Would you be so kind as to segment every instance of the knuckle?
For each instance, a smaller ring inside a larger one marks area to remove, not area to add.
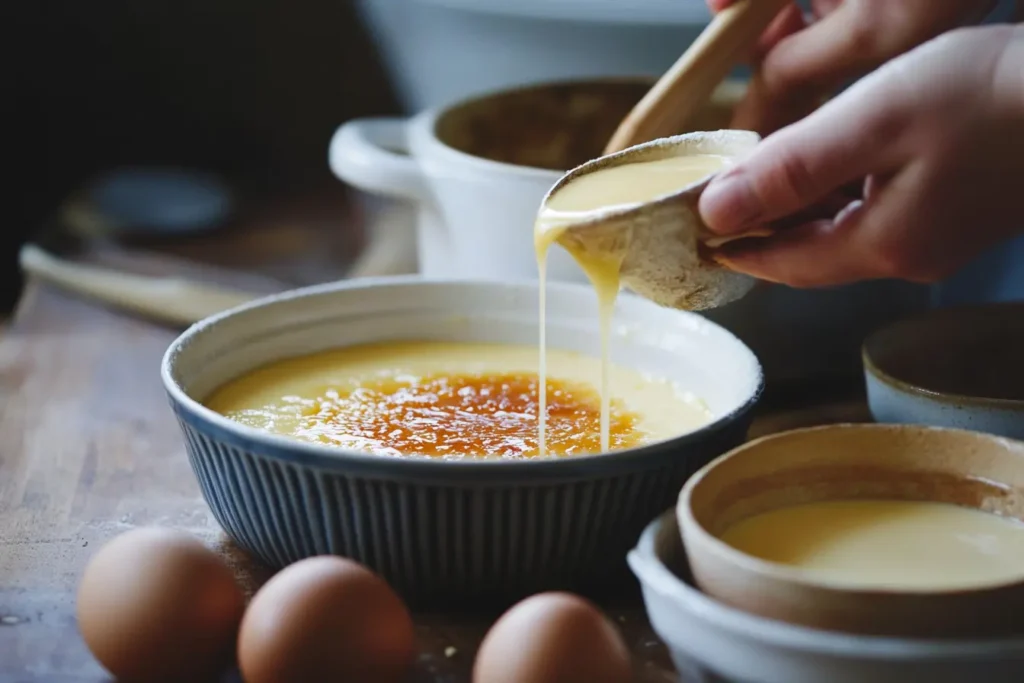
[[[868,127],[868,137],[872,142],[882,146],[894,144],[902,140],[907,131],[907,118],[900,107],[882,107],[872,115],[867,123]]]
[[[880,32],[874,22],[868,19],[862,19],[850,23],[845,34],[845,48],[852,57],[858,60],[869,59],[878,56],[881,50],[880,42]]]
[[[787,206],[792,207],[800,206],[807,198],[816,197],[818,190],[815,175],[802,154],[793,150],[801,148],[784,142],[776,147],[774,172],[761,175],[763,186],[754,189],[763,196],[780,197]]]

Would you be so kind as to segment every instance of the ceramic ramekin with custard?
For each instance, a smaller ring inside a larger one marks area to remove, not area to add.
[[[648,617],[682,671],[687,666],[714,672],[714,679],[752,683],[904,683],[909,681],[1015,683],[1024,679],[1024,442],[977,432],[921,425],[833,424],[781,432],[750,441],[709,463],[686,482],[675,509],[652,522],[628,558],[641,585]]]
[[[381,455],[283,436],[230,419],[205,404],[218,388],[267,364],[334,349],[391,341],[472,343],[536,347],[538,336],[538,284],[427,280],[414,277],[358,280],[303,289],[260,300],[208,319],[187,330],[167,349],[161,374],[185,439],[188,456],[205,498],[219,523],[237,543],[273,568],[323,552],[350,557],[373,568],[413,602],[453,602],[513,597],[552,587],[595,592],[622,577],[625,554],[649,520],[673,502],[686,478],[713,458],[743,441],[763,385],[761,368],[754,354],[728,331],[698,315],[666,309],[625,293],[617,305],[610,357],[614,365],[676,382],[701,399],[708,417],[698,428],[683,427],[671,438],[601,454],[520,458]],[[547,287],[548,347],[596,358],[600,352],[596,296],[587,285],[563,283]]]

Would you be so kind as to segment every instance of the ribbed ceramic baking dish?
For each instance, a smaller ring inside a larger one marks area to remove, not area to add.
[[[453,603],[512,598],[545,588],[597,591],[622,575],[625,554],[651,517],[672,504],[686,478],[711,459],[742,441],[763,386],[761,369],[754,355],[735,336],[698,315],[663,309],[637,297],[624,294],[616,311],[612,361],[679,381],[703,399],[716,416],[705,428],[661,443],[607,455],[512,461],[382,457],[300,442],[242,426],[206,408],[201,402],[221,384],[268,362],[347,345],[399,339],[536,344],[538,285],[426,280],[404,277],[352,281],[298,290],[248,304],[206,320],[185,331],[169,348],[162,363],[162,376],[202,493],[220,524],[237,543],[270,566],[279,567],[310,555],[330,553],[348,556],[378,571],[410,601]],[[548,339],[552,346],[598,355],[596,296],[587,285],[557,284],[548,288]]]

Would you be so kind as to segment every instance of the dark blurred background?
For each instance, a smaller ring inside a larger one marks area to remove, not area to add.
[[[0,317],[16,303],[21,284],[16,252],[26,238],[54,225],[63,205],[111,170],[148,166],[210,172],[230,190],[234,215],[244,208],[247,226],[279,197],[300,193],[316,195],[328,222],[355,223],[337,208],[347,201],[345,186],[332,176],[327,165],[327,146],[337,126],[353,117],[418,111],[476,93],[520,83],[602,75],[661,74],[699,33],[709,18],[704,0],[192,0],[6,0],[0,4],[0,26],[4,34],[4,98],[7,159],[13,183],[5,188],[6,205],[14,209],[0,235]],[[999,251],[1000,264],[982,263],[957,278],[957,294],[948,300],[991,298],[992,292],[1024,287],[1024,271],[1005,266],[1024,253],[1024,239]],[[1004,20],[1013,7],[1012,0],[1001,0],[993,18]],[[339,251],[359,249],[353,241]],[[208,252],[193,247],[189,257]]]
[[[322,185],[329,192],[345,192],[326,166],[326,144],[337,125],[350,117],[398,111],[398,106],[370,39],[360,25],[354,4],[345,0],[294,0],[287,2],[228,0],[126,0],[62,1],[3,2],[2,16],[9,49],[4,109],[15,114],[7,132],[14,185],[3,192],[15,209],[0,245],[0,306],[7,310],[15,303],[21,285],[16,252],[24,238],[50,220],[65,197],[101,172],[121,166],[158,165],[212,171],[222,176],[240,197],[256,197]]]
[[[144,0],[10,0],[0,10],[9,54],[5,62],[5,108],[17,122],[7,128],[13,184],[5,192],[14,211],[0,241],[0,314],[12,309],[22,284],[16,258],[19,245],[56,221],[62,204],[111,170],[150,166],[212,172],[231,190],[235,209],[297,191],[344,195],[344,186],[330,175],[326,161],[328,141],[339,124],[352,117],[414,111],[477,92],[520,82],[607,73],[656,74],[665,69],[706,22],[704,0],[642,0],[575,2],[468,0]]]

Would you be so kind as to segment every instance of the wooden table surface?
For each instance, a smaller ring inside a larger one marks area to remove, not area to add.
[[[192,532],[224,555],[250,593],[268,574],[226,538],[202,499],[158,377],[158,363],[177,331],[122,314],[30,281],[17,313],[0,328],[0,633],[0,681],[107,681],[78,634],[74,613],[76,581],[92,552],[111,537],[140,525],[163,525]],[[147,258],[109,246],[91,246],[77,258],[131,266],[144,272],[183,272],[265,291],[341,277],[351,254],[359,247],[358,216],[341,200],[334,197],[312,205],[306,198],[277,212],[268,209],[238,228],[205,238],[147,249]],[[417,614],[416,618],[422,653],[413,676],[415,683],[455,683],[468,681],[474,649],[494,615]],[[638,683],[657,683],[678,680],[638,601],[606,606],[633,650]],[[806,424],[865,419],[863,404],[856,400],[761,416],[752,432],[763,433]],[[200,260],[219,267],[194,266]]]

